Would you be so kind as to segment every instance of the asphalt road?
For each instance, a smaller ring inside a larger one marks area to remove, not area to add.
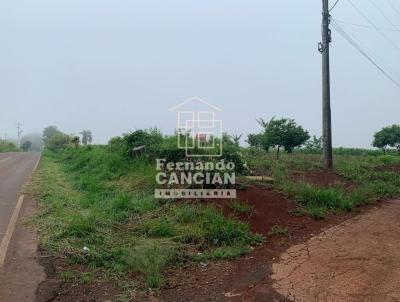
[[[0,302],[35,302],[38,285],[45,280],[45,275],[44,268],[40,265],[37,255],[38,244],[37,239],[36,232],[30,228],[25,227],[24,222],[27,218],[32,216],[36,208],[36,202],[28,197],[23,198],[21,194],[22,187],[28,180],[40,157],[40,153],[0,153]]]
[[[1,242],[5,233],[16,205],[19,198],[21,189],[23,185],[28,179],[38,160],[40,155],[39,153],[0,153],[0,242]]]

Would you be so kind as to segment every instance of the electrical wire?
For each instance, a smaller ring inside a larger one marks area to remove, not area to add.
[[[379,11],[379,12],[392,26],[398,30],[399,30],[399,29],[395,23],[388,17],[387,16],[382,9],[371,0],[368,1]]]
[[[382,67],[371,58],[361,47],[351,36],[351,35],[346,32],[343,28],[341,28],[339,24],[333,20],[332,21],[332,27],[348,42],[363,56],[371,63],[384,75],[391,81],[399,88],[400,88],[400,82],[396,80]]]
[[[336,6],[339,2],[341,0],[337,0],[335,4],[333,5],[331,9],[329,9],[329,12],[331,12]]]
[[[367,51],[368,52],[373,55],[380,65],[391,71],[391,72],[396,74],[396,77],[400,77],[400,74],[396,71],[389,65],[387,65],[383,59],[364,43],[356,36],[350,32],[349,31],[345,32],[354,40],[358,43],[360,47],[366,49]],[[332,22],[338,22],[338,20],[337,19],[331,18]],[[343,31],[345,30],[341,27]]]
[[[364,17],[373,27],[381,36],[385,39],[395,48],[400,51],[400,47],[392,40],[377,26],[376,26],[374,22],[373,22],[350,0],[347,0],[351,5],[354,9],[358,11],[360,15]]]
[[[355,23],[341,20],[336,19],[335,18],[336,22],[350,25],[359,27],[371,29],[376,29],[373,27],[368,25]],[[400,32],[400,29],[388,28],[378,28],[383,31]]]
[[[395,12],[400,16],[400,10],[393,4],[392,0],[388,0],[389,3],[392,7]]]

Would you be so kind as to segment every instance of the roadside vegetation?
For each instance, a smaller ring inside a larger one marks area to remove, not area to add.
[[[114,138],[105,146],[82,146],[78,148],[71,140],[62,148],[54,146],[65,145],[65,134],[55,131],[46,138],[49,147],[44,151],[41,168],[35,176],[36,188],[35,193],[40,201],[40,213],[35,219],[42,246],[50,255],[66,257],[70,263],[83,264],[97,272],[102,272],[109,277],[126,278],[133,273],[139,273],[148,287],[159,287],[164,281],[162,271],[168,267],[176,267],[188,261],[207,261],[211,259],[233,258],[249,251],[251,246],[256,245],[262,242],[261,236],[250,232],[250,225],[233,217],[225,217],[220,209],[197,200],[182,202],[175,200],[156,200],[154,196],[156,165],[154,159],[159,156],[180,160],[185,154],[171,146],[176,146],[176,137],[164,137],[156,129],[145,131],[138,131]],[[232,149],[227,148],[224,155],[238,163],[238,169],[242,169],[239,154],[233,151],[235,145],[232,141]],[[132,153],[132,147],[146,144],[146,151],[136,154]]]
[[[14,143],[5,141],[0,139],[0,153],[9,152],[16,152],[20,150],[18,148]]]
[[[185,159],[185,152],[177,148],[178,135],[164,136],[156,129],[140,130],[112,138],[107,145],[90,145],[92,134],[87,129],[81,133],[85,137],[81,146],[81,137],[63,133],[52,125],[45,129],[43,137],[46,145],[40,170],[34,176],[32,190],[40,202],[40,210],[34,221],[39,233],[42,248],[49,255],[66,259],[69,264],[82,265],[88,269],[79,279],[66,272],[64,278],[90,281],[87,276],[99,275],[119,280],[141,280],[137,286],[160,287],[165,281],[163,273],[165,269],[179,267],[188,262],[199,262],[205,264],[209,261],[234,258],[250,252],[256,246],[269,239],[250,231],[249,219],[256,210],[251,203],[232,199],[227,206],[232,215],[228,215],[213,203],[200,200],[155,199],[156,158],[164,158],[168,161],[178,162]],[[251,189],[253,185],[280,192],[288,198],[297,201],[298,208],[290,213],[294,216],[309,215],[316,219],[323,219],[328,215],[348,211],[377,200],[400,196],[400,157],[392,150],[335,149],[335,165],[333,171],[323,170],[321,138],[312,137],[292,120],[285,119],[279,120],[273,119],[268,122],[261,120],[262,132],[248,136],[249,148],[242,148],[239,144],[241,136],[223,135],[223,159],[234,162],[239,187]],[[276,224],[269,232],[267,237],[277,236],[290,237],[290,230]],[[320,183],[319,174],[327,179],[328,183]],[[246,176],[264,176],[259,180],[253,180]],[[311,173],[320,173],[313,179]]]

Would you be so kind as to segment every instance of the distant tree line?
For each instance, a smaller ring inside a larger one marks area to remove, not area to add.
[[[82,138],[78,136],[71,134],[66,134],[61,131],[55,126],[48,126],[43,130],[42,139],[46,147],[47,148],[53,151],[57,151],[58,150],[63,149],[69,146],[73,146],[78,149],[81,143],[86,146],[91,144],[93,139],[92,136],[92,132],[89,130],[84,130],[81,132]]]

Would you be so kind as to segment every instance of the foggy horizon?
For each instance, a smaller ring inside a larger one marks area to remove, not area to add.
[[[85,129],[92,130],[94,144],[105,144],[110,138],[133,130],[156,127],[164,134],[173,134],[177,120],[169,108],[194,96],[198,96],[221,108],[225,131],[231,134],[257,133],[261,131],[256,118],[270,119],[274,116],[292,118],[312,135],[321,136],[321,56],[317,48],[321,33],[321,1],[309,1],[292,3],[265,1],[221,1],[217,3],[206,1],[122,1],[59,1],[41,0],[33,2],[26,1],[4,2],[0,10],[0,36],[2,40],[0,78],[2,85],[0,92],[2,108],[0,115],[0,137],[16,138],[16,122],[21,122],[24,134],[42,131],[46,126],[54,125],[64,132],[76,134]],[[331,60],[331,74],[333,137],[333,146],[372,148],[373,134],[385,126],[399,123],[399,88],[387,79],[336,32],[332,29]],[[395,79],[400,79],[398,50],[378,33],[369,28],[341,23],[343,28],[357,37]],[[340,1],[332,12],[334,19],[368,26],[365,19],[345,1]],[[370,3],[353,0],[381,28],[393,28]],[[399,32],[384,31],[395,45],[400,45]],[[381,0],[377,4],[385,8],[389,5],[387,1]],[[389,15],[392,20],[399,20],[397,15]]]

